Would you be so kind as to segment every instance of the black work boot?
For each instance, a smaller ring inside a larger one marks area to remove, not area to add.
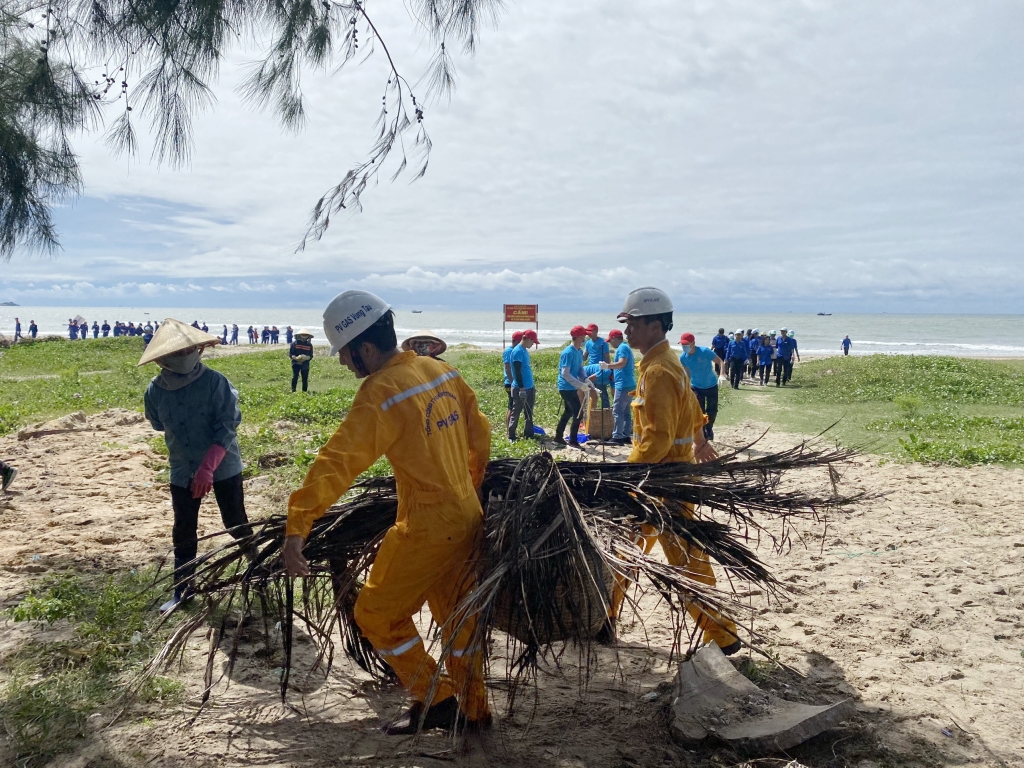
[[[453,695],[442,701],[435,703],[424,712],[425,706],[423,702],[415,701],[399,718],[384,726],[382,730],[388,735],[414,735],[420,730],[438,729],[453,730],[458,723],[460,712],[457,700]]]

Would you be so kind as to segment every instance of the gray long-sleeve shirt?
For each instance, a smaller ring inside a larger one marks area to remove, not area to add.
[[[214,481],[220,481],[241,473],[243,466],[235,432],[242,419],[238,403],[238,393],[224,375],[208,368],[199,378],[181,389],[168,391],[151,381],[145,393],[145,415],[155,430],[164,432],[169,454],[171,484],[186,488],[213,443],[224,447],[227,453],[214,474]]]

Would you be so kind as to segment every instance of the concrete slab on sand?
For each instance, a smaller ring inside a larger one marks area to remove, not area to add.
[[[697,742],[712,736],[745,751],[763,754],[789,749],[838,724],[854,714],[854,701],[848,700],[831,705],[815,706],[785,700],[763,691],[738,672],[715,644],[711,643],[699,649],[690,660],[681,664],[675,680],[673,732],[684,741]]]

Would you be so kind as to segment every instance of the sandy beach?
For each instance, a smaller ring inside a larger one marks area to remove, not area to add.
[[[764,543],[758,552],[793,590],[790,602],[768,605],[761,596],[750,596],[750,622],[770,638],[770,649],[791,671],[775,668],[762,684],[791,698],[814,703],[857,699],[856,717],[793,751],[792,757],[808,765],[833,765],[833,751],[847,765],[1024,765],[1024,697],[1024,524],[1015,513],[1024,487],[1021,470],[987,467],[966,469],[888,462],[866,455],[850,463],[843,478],[844,488],[878,494],[827,526],[802,530],[805,544],[780,555]],[[698,750],[673,743],[667,725],[668,687],[676,666],[668,658],[671,634],[652,597],[642,599],[642,618],[626,617],[617,655],[608,649],[587,691],[581,696],[572,652],[565,654],[562,671],[541,675],[538,697],[510,716],[504,710],[502,648],[492,648],[492,692],[498,717],[496,729],[456,744],[432,733],[413,739],[384,738],[377,730],[380,717],[397,713],[404,699],[399,687],[380,688],[343,658],[329,676],[297,674],[287,707],[277,695],[278,663],[261,655],[259,642],[244,648],[230,680],[223,679],[210,706],[189,726],[202,680],[201,655],[208,641],[202,631],[194,637],[184,668],[170,672],[184,681],[189,695],[178,709],[153,706],[129,723],[100,712],[77,753],[54,764],[65,766],[260,766],[395,765],[636,766],[737,764],[741,757],[712,745]],[[73,567],[111,572],[153,564],[169,550],[171,513],[167,490],[156,481],[149,426],[133,411],[111,410],[84,419],[66,418],[45,434],[0,438],[0,452],[22,470],[0,513],[0,597],[7,606],[41,575]],[[254,517],[282,511],[288,490],[259,476],[247,482],[247,506]],[[0,652],[6,656],[31,639],[59,639],[66,630],[6,622]],[[721,432],[722,446],[742,444],[763,431],[763,424],[748,422]],[[771,450],[795,444],[799,435],[771,433],[752,450]],[[212,504],[203,505],[200,536],[221,525]],[[825,484],[824,470],[797,477],[795,483]],[[300,670],[311,645],[299,642]]]

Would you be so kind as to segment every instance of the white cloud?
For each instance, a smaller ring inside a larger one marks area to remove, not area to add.
[[[216,109],[196,121],[197,148],[191,171],[179,172],[112,159],[99,141],[81,141],[89,199],[63,216],[65,253],[53,262],[20,259],[2,267],[0,288],[24,298],[30,281],[64,284],[90,283],[96,296],[160,296],[189,283],[218,292],[259,293],[270,303],[357,284],[444,304],[450,292],[466,302],[511,292],[601,304],[634,284],[663,281],[717,305],[760,299],[780,305],[832,298],[875,309],[929,308],[943,312],[995,303],[1000,311],[1024,309],[1021,274],[1024,103],[1019,98],[1018,73],[1024,69],[1024,51],[1016,33],[1024,21],[1024,4],[1009,0],[970,5],[950,0],[906,0],[889,4],[807,0],[705,2],[588,0],[523,0],[509,7],[497,30],[485,32],[476,58],[461,61],[459,88],[450,106],[428,106],[427,123],[436,147],[427,177],[415,184],[382,184],[366,192],[364,213],[337,218],[324,241],[295,254],[310,207],[369,147],[383,73],[381,58],[334,76],[308,75],[310,126],[299,136],[284,135],[271,117],[250,112],[232,91],[243,54],[226,61]],[[391,47],[410,75],[419,74],[431,52],[417,40],[399,3],[378,9]]]

